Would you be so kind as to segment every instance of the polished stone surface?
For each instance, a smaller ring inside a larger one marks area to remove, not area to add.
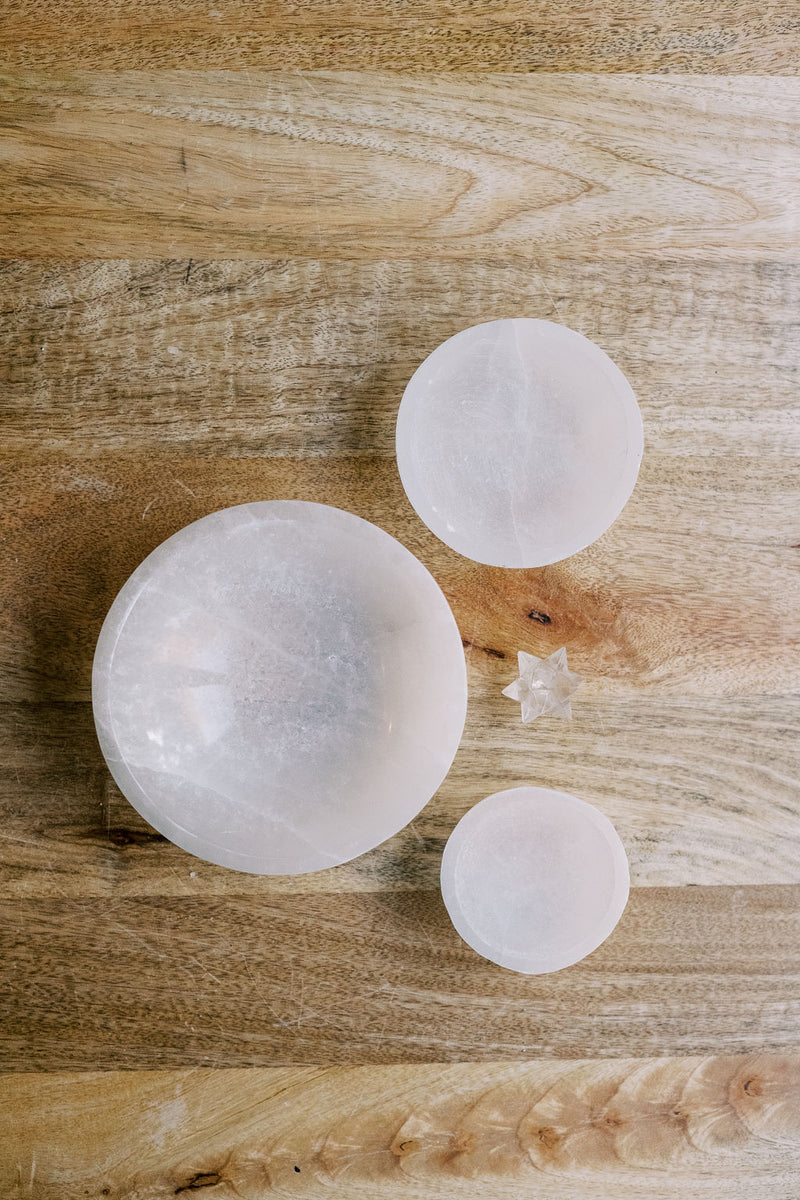
[[[408,498],[422,520],[448,546],[477,562],[504,567],[535,567],[561,560],[595,541],[619,515],[635,485],[643,449],[643,422],[633,391],[621,371],[599,347],[575,331],[549,321],[521,318],[493,321],[464,330],[437,347],[414,373],[404,392],[398,415],[396,442],[398,467]]]
[[[520,703],[522,722],[529,723],[543,715],[551,715],[565,719],[571,719],[571,697],[581,684],[582,676],[568,669],[566,647],[561,647],[545,660],[522,651],[518,652],[519,677],[504,689],[502,694]]]
[[[449,607],[433,577],[404,546],[375,526],[351,514],[318,503],[255,502],[214,513],[179,531],[155,550],[133,574],[114,601],[99,638],[93,670],[93,704],[100,743],[113,776],[128,799],[151,824],[178,845],[209,861],[255,873],[295,874],[338,864],[365,852],[403,828],[431,798],[449,769],[462,733],[466,708],[466,672],[460,635]]]
[[[444,852],[441,875],[442,895],[454,925],[461,937],[482,956],[499,965],[528,975],[557,971],[576,962],[595,950],[612,932],[626,905],[629,888],[628,862],[623,845],[611,822],[593,806],[569,794],[533,787],[521,787],[487,796],[464,816],[450,836]]]

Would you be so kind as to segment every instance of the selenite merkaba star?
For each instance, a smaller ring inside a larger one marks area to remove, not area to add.
[[[571,720],[571,696],[581,684],[582,677],[568,669],[566,648],[562,647],[545,659],[523,652],[518,652],[519,678],[503,690],[503,695],[521,703],[522,722],[528,723],[540,716],[548,714]]]

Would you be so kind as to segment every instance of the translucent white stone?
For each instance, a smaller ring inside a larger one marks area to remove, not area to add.
[[[541,716],[548,714],[567,720],[571,720],[571,697],[581,684],[582,677],[568,668],[566,647],[561,647],[545,659],[520,651],[518,653],[519,677],[503,690],[502,694],[520,703],[523,723],[529,723]]]
[[[533,787],[522,787],[490,795],[470,810],[458,824],[446,844],[441,871],[442,894],[451,919],[460,936],[482,956],[499,965],[528,975],[557,971],[584,958],[610,935],[626,906],[629,889],[629,870],[624,846],[610,821],[593,806],[569,794]]]
[[[575,331],[548,321],[523,318],[494,321],[469,328],[439,345],[414,373],[404,393],[398,414],[396,445],[399,472],[409,500],[424,523],[449,547],[478,562],[501,567],[535,567],[561,560],[595,541],[619,515],[635,485],[643,449],[642,419],[633,391],[621,371],[599,347]]]
[[[93,702],[100,745],[117,783],[135,808],[157,829],[181,847],[211,862],[255,873],[296,874],[338,864],[369,850],[408,824],[438,788],[455,755],[466,715],[466,672],[461,639],[449,606],[432,576],[405,547],[377,527],[343,510],[306,502],[260,502],[219,511],[183,529],[158,547],[137,569],[117,596],[101,631],[94,662]]]

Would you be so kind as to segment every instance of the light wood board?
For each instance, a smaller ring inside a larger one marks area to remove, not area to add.
[[[423,1200],[484,1196],[616,1200],[622,1192],[636,1200],[739,1200],[794,1200],[800,1161],[800,1100],[798,1055],[742,1056],[479,1065],[172,1071],[75,1075],[19,1076],[5,1080],[0,1091],[0,1138],[16,1138],[15,1149],[0,1160],[0,1183],[4,1196],[67,1200],[125,1195],[126,1200],[155,1200],[194,1195],[257,1200],[267,1196],[381,1200],[400,1196]]]
[[[800,172],[800,79],[603,76],[412,76],[383,72],[79,72],[6,72],[3,81],[4,207],[0,221],[0,253],[16,257],[268,257],[482,259],[510,258],[533,262],[544,253],[611,263],[632,255],[717,259],[796,257]]]

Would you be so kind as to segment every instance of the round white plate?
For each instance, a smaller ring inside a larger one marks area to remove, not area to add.
[[[397,464],[407,496],[420,518],[443,542],[466,557],[488,565],[517,568],[542,566],[565,558],[595,541],[617,518],[635,485],[643,450],[642,418],[633,391],[621,371],[599,347],[570,328],[547,321],[523,318],[492,321],[460,332],[436,348],[415,372],[405,390],[398,414],[396,436]]]
[[[533,787],[522,787],[492,794],[466,813],[451,835],[444,851],[441,875],[442,895],[452,921],[461,938],[482,956],[499,965],[526,974],[548,973],[567,967],[594,951],[612,932],[626,906],[629,890],[629,868],[623,844],[610,821],[594,807],[570,794]]]
[[[443,781],[458,747],[466,712],[466,671],[460,635],[444,595],[423,565],[395,539],[358,516],[320,504],[284,501],[252,503],[216,512],[179,531],[156,549],[130,577],[110,609],[98,640],[93,669],[93,705],[100,744],[111,772],[126,797],[152,825],[179,846],[211,862],[254,873],[297,874],[339,864],[365,852],[399,831],[420,811]]]

